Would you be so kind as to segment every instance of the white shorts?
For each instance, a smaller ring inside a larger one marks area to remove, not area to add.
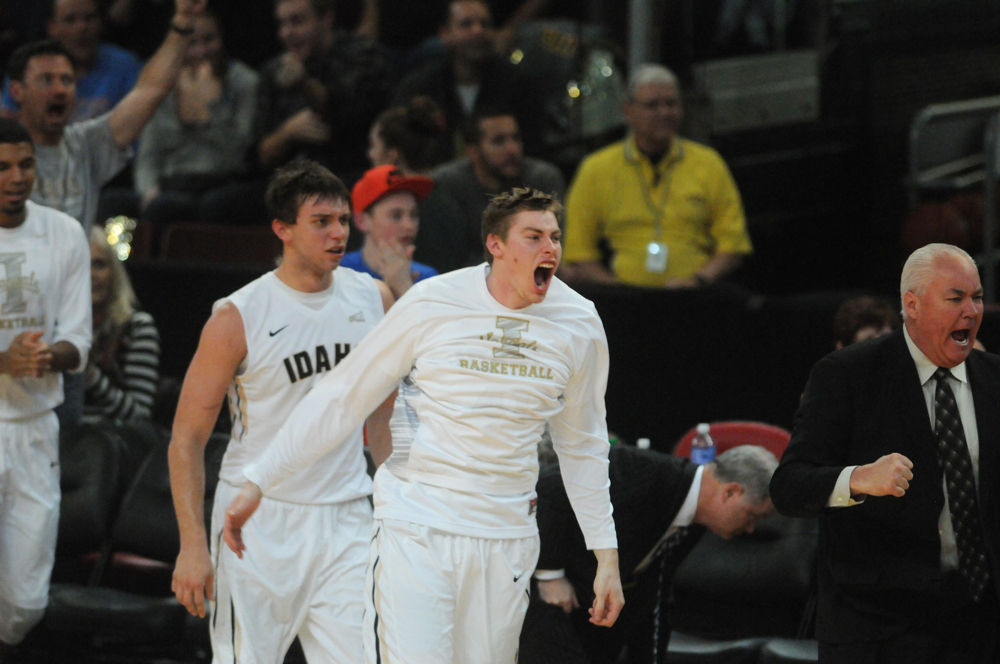
[[[363,660],[361,630],[365,572],[372,527],[372,510],[367,497],[332,505],[303,505],[265,499],[241,532],[246,549],[241,560],[220,539],[225,510],[239,490],[224,482],[218,482],[212,516],[212,548],[216,571],[215,596],[210,622],[214,664],[280,664],[296,635],[310,664],[357,664]]]
[[[42,617],[48,601],[50,575],[53,566],[58,526],[60,496],[58,452],[59,436],[58,422],[54,413],[48,412],[36,418],[14,421],[0,421],[0,642],[18,644]]]
[[[388,519],[377,520],[368,572],[364,631],[366,663],[372,664],[513,664],[516,660],[519,635],[529,599],[529,582],[539,554],[539,536],[513,539],[490,539],[456,535],[417,524]]]

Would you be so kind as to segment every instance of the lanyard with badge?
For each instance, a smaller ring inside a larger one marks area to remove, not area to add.
[[[659,204],[653,200],[653,195],[643,171],[642,160],[636,155],[630,155],[634,168],[636,168],[645,203],[652,215],[654,224],[654,239],[647,244],[645,263],[646,270],[653,273],[665,273],[668,264],[669,246],[662,240],[663,222],[667,201],[670,192],[669,179],[664,185]],[[660,176],[656,171],[656,164],[651,163],[654,173],[654,178],[658,180]],[[632,144],[628,145],[631,153]]]

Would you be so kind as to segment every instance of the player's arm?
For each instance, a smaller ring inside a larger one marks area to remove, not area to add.
[[[595,597],[593,605],[589,610],[590,622],[596,625],[609,627],[613,626],[624,605],[624,598],[620,578],[618,562],[618,552],[615,547],[605,549],[595,549],[593,553],[597,559],[597,568],[594,581],[594,587]]]
[[[180,536],[180,550],[173,575],[172,589],[180,602],[194,615],[205,617],[205,597],[213,599],[213,568],[210,556],[204,515],[205,479],[205,448],[223,403],[227,388],[247,351],[243,321],[234,305],[227,303],[217,309],[204,326],[198,346],[184,379],[174,421],[168,452],[171,487]]]
[[[376,279],[376,285],[378,286],[383,306],[383,311],[388,312],[391,307],[395,302],[396,298],[389,286],[384,281]]]
[[[116,146],[123,149],[137,139],[141,131],[172,88],[177,78],[191,35],[187,30],[193,31],[194,18],[203,11],[206,0],[175,0],[175,12],[165,38],[161,45],[142,69],[134,87],[111,111],[109,123]]]
[[[81,355],[79,350],[75,345],[67,341],[63,340],[53,343],[49,348],[51,355],[49,366],[49,370],[54,372],[71,371],[79,365],[81,360]]]
[[[395,390],[366,420],[365,427],[368,447],[375,466],[379,467],[390,455],[392,451],[392,442],[389,424],[393,410],[396,394]]]
[[[366,420],[365,426],[368,448],[375,466],[379,466],[388,458],[392,451],[392,443],[389,425],[395,401],[396,391],[393,392]],[[390,288],[384,281],[376,279],[375,281],[380,293],[384,311],[387,312],[394,303],[395,298]]]

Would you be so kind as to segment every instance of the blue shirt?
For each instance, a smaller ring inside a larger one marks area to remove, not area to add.
[[[363,261],[362,252],[359,250],[345,254],[339,265],[346,267],[368,274],[377,279],[383,279],[382,275],[376,272]],[[414,283],[439,274],[434,267],[413,261],[411,263],[411,271],[418,273],[414,279]]]

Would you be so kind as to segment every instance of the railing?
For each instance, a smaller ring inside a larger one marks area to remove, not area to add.
[[[996,187],[1000,177],[1000,131],[997,118],[1000,108],[1000,96],[990,96],[953,102],[933,104],[922,109],[911,123],[909,138],[909,170],[907,182],[908,198],[911,210],[917,207],[924,193],[950,193],[981,184],[984,188],[983,246],[979,261],[983,268],[984,295],[988,304],[996,301],[996,270],[1000,252],[996,247]]]

